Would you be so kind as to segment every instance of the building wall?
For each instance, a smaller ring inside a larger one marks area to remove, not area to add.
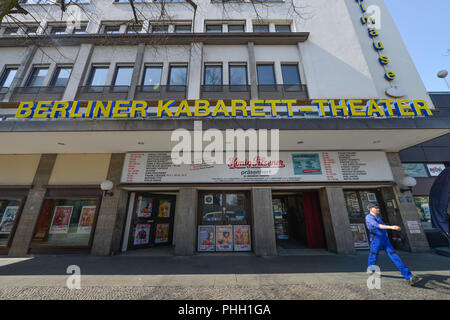
[[[0,155],[0,185],[31,185],[33,181],[38,164],[39,164],[40,156],[39,154],[24,154],[22,155]]]
[[[58,154],[53,169],[49,182],[49,185],[82,185],[99,184],[105,180],[106,180],[111,154]]]
[[[203,0],[197,1],[199,5],[195,19],[194,32],[205,32],[205,23],[219,21],[225,25],[231,21],[245,21],[247,33],[252,31],[252,23],[268,23],[272,32],[275,24],[290,23],[292,31],[310,32],[309,40],[298,44],[298,50],[293,46],[255,46],[256,61],[271,61],[278,65],[277,76],[277,83],[282,84],[279,68],[279,61],[299,62],[303,84],[307,85],[310,98],[387,98],[385,91],[390,85],[383,77],[384,71],[378,62],[378,57],[372,46],[365,27],[358,22],[361,14],[355,1],[335,0],[313,0],[303,1],[300,15],[293,14],[289,1],[285,3],[265,3],[255,8],[250,4],[228,3],[224,5]],[[397,79],[390,84],[399,86],[405,90],[409,97],[428,99],[424,86],[411,60],[392,19],[389,14],[382,0],[365,1],[367,6],[374,4],[381,8],[382,26],[380,38],[387,48],[383,54],[388,55],[392,61],[388,67],[397,73]],[[129,3],[114,3],[110,0],[92,0],[90,4],[85,4],[79,18],[82,22],[90,20],[88,27],[89,32],[99,32],[101,24],[110,23],[122,24],[121,32],[125,32],[126,25],[133,17]],[[115,63],[132,63],[136,56],[136,46],[107,46],[107,41],[101,41],[94,49],[89,63],[109,63],[111,67],[108,78],[108,85],[113,77]],[[163,62],[189,62],[190,46],[166,46],[156,43],[145,48],[143,63]],[[228,62],[236,57],[240,61],[248,60],[245,46],[206,46],[203,51],[203,61]],[[77,52],[77,48],[60,46],[55,40],[55,48],[49,49],[45,48],[46,56],[38,49],[32,64],[51,62],[53,68],[56,63],[74,63]],[[174,3],[167,6],[168,20],[172,25],[178,21],[194,21],[192,11],[186,3]],[[24,5],[23,7],[35,10],[37,16],[42,16],[42,26],[60,23],[58,9],[47,5],[44,11],[40,6]],[[151,24],[158,20],[153,4],[135,4]],[[24,52],[24,47],[15,49],[9,49],[8,56],[14,56],[16,50],[19,55]],[[167,70],[163,72],[162,84],[166,84]],[[197,67],[189,71],[198,73]],[[26,17],[30,23],[35,22]]]

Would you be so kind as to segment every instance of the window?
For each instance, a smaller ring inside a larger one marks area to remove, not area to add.
[[[222,31],[222,25],[206,25],[206,32],[209,33],[221,33]]]
[[[253,25],[253,32],[269,32],[269,25]]]
[[[17,27],[7,27],[6,29],[5,27],[4,35],[17,35],[18,33],[19,28]]]
[[[191,31],[191,25],[176,25],[175,28],[175,32],[178,33],[190,33]]]
[[[92,68],[92,69],[89,77],[87,83],[88,86],[103,86],[106,84],[106,80],[108,73],[109,69],[110,68],[105,66],[103,67],[98,67],[96,66]]]
[[[115,76],[114,81],[114,86],[119,88],[115,88],[115,91],[119,90],[122,91],[128,91],[128,87],[130,86],[132,78],[134,68],[131,66],[121,66],[117,67]]]
[[[429,203],[429,197],[427,196],[414,196],[414,199],[416,206],[417,211],[421,222],[424,229],[432,229],[431,218]]]
[[[186,85],[187,75],[187,67],[185,66],[170,66],[169,71],[169,79],[168,84],[171,85]]]
[[[246,65],[230,65],[229,68],[229,81],[230,85],[247,85],[248,81],[247,80],[247,69]]]
[[[65,246],[75,245],[80,246],[88,246],[92,235],[96,218],[98,206],[98,198],[63,199],[46,199],[44,201],[35,232],[32,245],[41,244]]]
[[[409,176],[417,178],[428,177],[428,174],[423,163],[403,163],[402,165],[405,172]]]
[[[200,217],[200,224],[222,224],[226,225],[233,224],[246,224],[250,221],[248,212],[247,197],[245,193],[241,192],[236,193],[220,192],[213,192],[203,193],[200,196],[201,200]]]
[[[65,26],[63,27],[52,27],[50,33],[54,35],[57,35],[66,34],[66,28]]]
[[[275,28],[276,32],[291,32],[291,30],[290,25],[275,25]]]
[[[244,27],[244,25],[228,25],[228,32],[245,32]]]
[[[222,85],[222,66],[220,65],[205,65],[204,72],[204,84],[207,85]]]
[[[21,199],[0,199],[0,246],[4,247],[8,246],[9,239],[12,232],[14,228],[15,223],[17,220],[21,206]]]
[[[285,91],[299,91],[301,90],[300,83],[300,78],[299,73],[298,66],[294,64],[282,64],[281,67],[284,86],[283,86]]]
[[[274,66],[270,64],[261,64],[257,66],[258,87],[260,91],[276,91],[276,87],[275,86],[276,82],[275,79]]]
[[[162,67],[160,66],[147,66],[146,68],[145,66],[144,77],[141,84],[144,86],[156,86],[160,85],[162,72]]]
[[[9,67],[5,69],[0,79],[0,88],[9,88],[17,72],[18,68],[11,68]]]
[[[21,0],[18,2],[25,4],[50,4],[52,0]]]
[[[230,91],[234,91],[243,92],[248,91],[247,84],[248,84],[247,73],[247,69],[246,65],[230,65],[229,68],[229,77]]]
[[[34,67],[32,71],[29,80],[28,78],[27,86],[34,87],[38,87],[42,86],[47,75],[48,71],[48,67]]]
[[[127,32],[128,34],[133,33],[144,33],[143,30],[143,25],[141,24],[134,24],[136,25],[131,25],[127,27]]]
[[[119,34],[120,32],[120,26],[105,26],[104,31],[105,34]]]
[[[153,25],[152,28],[152,33],[168,33],[168,25]]]
[[[26,29],[26,33],[29,35],[35,35],[37,34],[38,26],[31,26]]]
[[[73,34],[86,34],[87,26],[82,26],[78,28],[74,28],[73,30]]]
[[[50,84],[50,86],[61,87],[66,87],[67,84],[71,74],[72,68],[70,67],[57,67],[56,71]]]

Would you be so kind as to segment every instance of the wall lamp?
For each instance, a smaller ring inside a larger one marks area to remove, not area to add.
[[[407,191],[413,192],[412,191],[412,189],[417,183],[416,179],[410,176],[407,176],[403,178],[400,185],[400,190],[403,194],[404,193]]]
[[[102,191],[104,192],[103,194],[104,198],[106,196],[112,196],[115,194],[112,192],[107,192],[112,189],[113,189],[114,185],[112,181],[106,180],[102,182],[100,186]]]

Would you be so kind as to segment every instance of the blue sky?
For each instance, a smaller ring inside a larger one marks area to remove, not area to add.
[[[396,23],[411,56],[428,91],[448,91],[448,88],[443,79],[439,79],[436,75],[440,70],[445,69],[450,72],[450,0],[384,0],[387,6]],[[447,78],[450,83],[450,76]]]

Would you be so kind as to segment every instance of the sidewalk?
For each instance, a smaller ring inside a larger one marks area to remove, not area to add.
[[[271,257],[257,257],[249,253],[228,255],[203,254],[188,257],[170,256],[123,255],[108,257],[98,257],[87,255],[38,255],[25,258],[14,258],[0,257],[0,299],[237,299],[241,300],[262,299],[439,299],[450,300],[450,259],[433,253],[415,253],[399,252],[400,256],[413,273],[423,276],[425,280],[417,287],[410,287],[384,252],[380,255],[378,264],[382,273],[380,290],[369,290],[366,285],[368,276],[365,272],[367,265],[367,252],[359,252],[354,255],[338,255],[327,252],[320,253],[311,251],[311,255],[306,254]],[[69,276],[66,272],[68,265],[78,265],[81,270],[81,290],[70,290],[65,286]]]

